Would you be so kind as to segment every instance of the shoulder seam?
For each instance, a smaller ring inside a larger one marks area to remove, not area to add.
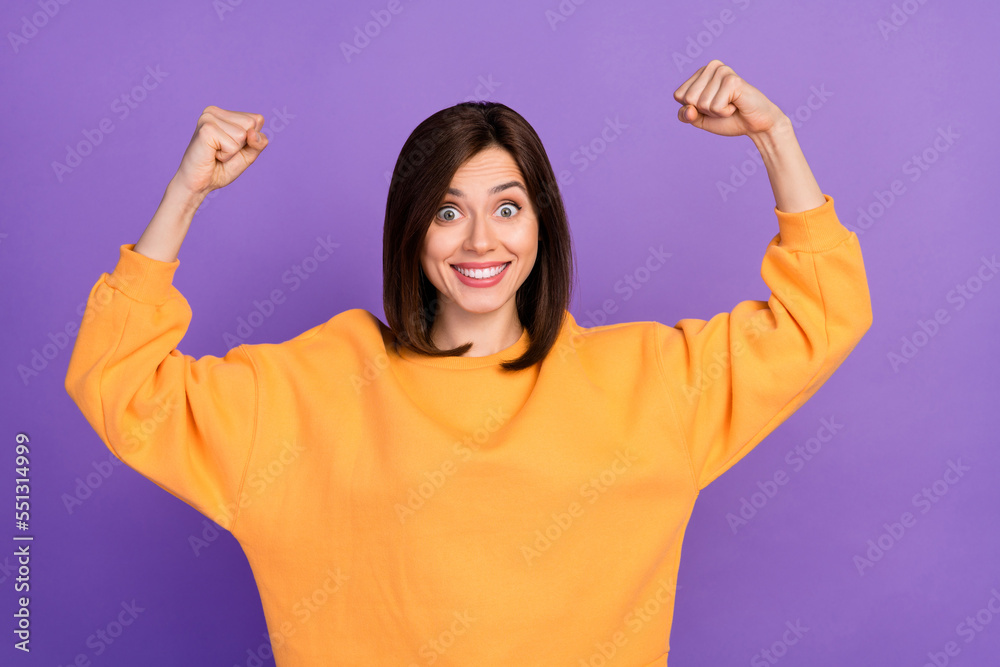
[[[108,428],[108,421],[105,404],[104,393],[104,377],[108,365],[115,357],[122,343],[133,305],[129,302],[125,317],[125,322],[119,332],[118,340],[113,350],[106,360],[101,370],[98,386],[101,405],[101,412],[105,438],[113,454],[124,463],[125,459],[118,452],[116,447],[113,445]],[[117,291],[111,285],[107,285],[108,288]]]
[[[697,494],[700,491],[688,442],[674,404],[673,398],[670,393],[663,362],[661,356],[661,348],[660,327],[666,325],[661,323],[653,322],[656,360],[658,366],[661,383],[678,433],[681,439],[685,457],[688,463],[688,469],[691,476],[693,486]]]
[[[242,506],[239,502],[247,477],[247,473],[256,442],[256,438],[258,430],[259,406],[259,378],[255,362],[249,352],[245,343],[239,345],[238,348],[250,362],[254,384],[254,407],[252,423],[252,428],[248,451],[240,481],[236,495],[236,509],[232,520],[230,523],[229,533],[234,533],[236,524],[239,517]]]
[[[807,379],[797,392],[774,413],[761,428],[756,431],[751,437],[742,442],[739,448],[735,452],[715,469],[725,468],[736,457],[746,449],[748,443],[756,441],[759,445],[763,438],[758,439],[758,435],[769,428],[779,414],[795,401],[813,382],[822,367],[822,361],[815,373]],[[823,360],[825,360],[830,348],[829,339],[829,320],[827,314],[826,300],[823,295],[822,286],[817,274],[815,261],[811,261],[811,267],[823,307],[825,346],[823,353]],[[719,478],[723,473],[716,474],[712,471],[713,476],[706,485]],[[792,415],[788,415],[782,421],[787,421]],[[770,431],[775,430],[771,427]]]

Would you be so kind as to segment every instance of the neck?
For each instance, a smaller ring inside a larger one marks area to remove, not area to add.
[[[436,316],[431,332],[431,339],[439,349],[450,349],[472,341],[472,347],[462,356],[471,357],[487,356],[501,351],[515,344],[523,333],[523,328],[517,316],[516,309],[510,309],[510,313],[499,310],[495,312],[482,314],[463,312],[456,315],[443,311]]]

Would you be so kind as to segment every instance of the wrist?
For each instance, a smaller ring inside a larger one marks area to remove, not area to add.
[[[174,177],[169,183],[164,194],[164,199],[170,201],[175,205],[186,211],[189,210],[193,213],[197,209],[207,196],[208,192],[193,191]]]
[[[763,156],[777,152],[783,145],[796,142],[793,126],[790,119],[787,115],[782,114],[768,130],[761,132],[747,134],[754,143]]]
[[[755,134],[751,138],[760,152],[775,198],[777,210],[789,213],[802,212],[816,208],[824,204],[826,200],[811,171],[795,135],[791,120],[784,116],[767,131]]]

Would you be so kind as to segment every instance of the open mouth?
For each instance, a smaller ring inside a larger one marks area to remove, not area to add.
[[[457,272],[470,279],[485,280],[493,278],[504,272],[511,262],[508,262],[501,265],[484,269],[465,269],[452,265],[452,268]]]

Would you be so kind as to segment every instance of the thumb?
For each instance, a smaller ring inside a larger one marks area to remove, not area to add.
[[[267,137],[260,131],[255,128],[247,136],[248,142],[241,151],[245,155],[252,160],[262,151],[267,144]]]
[[[678,112],[678,119],[682,122],[692,124],[700,128],[703,126],[705,116],[698,111],[697,108],[692,105],[683,105]]]

